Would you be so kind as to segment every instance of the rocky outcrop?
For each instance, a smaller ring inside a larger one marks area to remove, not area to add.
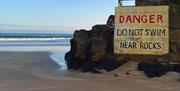
[[[113,45],[114,27],[114,17],[112,14],[108,19],[107,23],[104,25],[97,25],[93,26],[91,30],[87,31],[88,30],[76,30],[74,33],[73,39],[71,41],[71,49],[67,54],[66,52],[65,59],[66,61],[69,69],[82,70],[80,71],[87,72],[89,71],[98,73],[97,69],[104,69],[108,71],[110,71],[116,68],[120,65],[124,63],[124,61],[122,62],[118,62],[115,57],[113,51]]]
[[[170,71],[171,71],[175,72],[180,73],[180,64],[168,64],[170,63],[163,64],[160,62],[140,62],[138,65],[138,69],[139,71],[143,71],[147,76],[147,77],[151,78],[155,77],[159,77],[165,74]]]
[[[176,61],[180,61],[180,42],[179,35],[180,37],[180,32],[172,33],[175,32],[170,30],[170,53],[162,56],[144,55],[120,55],[114,54],[113,50],[114,28],[114,17],[112,14],[108,19],[106,24],[104,25],[97,25],[93,26],[91,30],[76,30],[74,33],[73,39],[71,41],[71,49],[67,54],[66,52],[65,59],[66,61],[69,69],[81,70],[81,71],[85,72],[89,72],[89,71],[98,73],[97,69],[104,69],[108,71],[112,71],[114,69],[118,67],[127,61],[145,61],[143,60],[150,61],[159,61],[163,62]],[[176,34],[177,37],[176,37],[171,34]]]

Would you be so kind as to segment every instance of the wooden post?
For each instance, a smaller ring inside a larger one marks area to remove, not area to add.
[[[122,6],[122,0],[118,0],[118,6]]]

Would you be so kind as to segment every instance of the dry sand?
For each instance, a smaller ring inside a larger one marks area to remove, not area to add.
[[[142,72],[137,71],[136,67],[137,63],[135,62],[128,62],[130,63],[124,65],[116,70],[112,72],[105,72],[102,74],[80,73],[80,72],[64,70],[59,70],[62,68],[54,62],[50,57],[50,53],[42,52],[1,52],[0,57],[0,91],[180,91],[180,82],[177,82],[178,76],[178,74],[173,72],[169,72],[169,73],[159,78],[155,78],[151,79],[147,78]],[[127,76],[125,72],[129,70],[130,75]],[[118,77],[114,77],[114,73],[115,73],[119,76]]]

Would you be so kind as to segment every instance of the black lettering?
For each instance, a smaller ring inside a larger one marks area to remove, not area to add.
[[[131,49],[136,48],[137,48],[137,46],[136,42],[120,42],[120,48],[133,48]]]
[[[127,29],[117,29],[117,36],[127,36],[127,31],[128,33]]]
[[[146,29],[145,30],[145,36],[148,36],[149,34],[148,30],[149,31],[150,30]]]
[[[140,48],[143,49],[157,50],[162,48],[161,45],[161,43],[159,42],[140,42]]]
[[[166,30],[164,29],[145,29],[145,34],[143,35],[148,36],[166,36]]]
[[[159,42],[157,43],[158,49],[159,49],[163,48],[161,47],[161,43]]]

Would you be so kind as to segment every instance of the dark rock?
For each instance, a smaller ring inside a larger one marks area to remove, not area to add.
[[[76,51],[77,49],[75,56],[77,58],[79,58],[83,60],[87,58],[87,55],[89,51],[86,50],[90,49],[88,47],[90,43],[89,35],[89,31],[83,30],[78,30],[80,31],[76,30],[74,34],[74,39],[76,42],[76,46],[77,44]]]
[[[177,54],[175,55],[180,55],[180,42],[174,41],[170,41],[170,53]]]
[[[115,73],[114,72],[114,77],[119,77],[119,75]]]
[[[104,58],[100,60],[97,67],[99,67],[97,68],[103,67],[101,68],[107,71],[111,71],[119,67],[121,64],[118,62],[117,61],[106,58]]]
[[[167,54],[165,54],[159,57],[159,59],[158,57],[156,61],[163,63],[169,64],[169,61],[170,63],[172,58],[171,55],[169,53]]]
[[[118,62],[117,64],[116,60],[112,60],[114,54],[113,53],[113,46],[114,22],[114,17],[115,16],[111,15],[108,20],[106,25],[94,25],[90,31],[84,30],[76,30],[74,33],[73,40],[71,40],[71,50],[65,55],[65,59],[67,63],[68,68],[71,69],[79,70],[79,68],[82,72],[86,72],[101,73],[96,69],[100,69],[103,68],[110,71],[118,67]],[[97,65],[101,65],[103,67],[101,67]],[[106,60],[102,58],[107,58]],[[110,61],[107,61],[108,60]],[[99,62],[100,61],[102,62]],[[106,66],[107,65],[109,66]]]
[[[80,67],[80,70],[83,72],[88,72],[92,71],[94,67],[93,66],[93,62],[91,60],[87,60],[87,61],[83,63]]]
[[[150,64],[146,62],[141,62],[139,63],[138,64],[138,70],[140,71],[144,71],[142,70],[146,69],[146,67]]]
[[[88,60],[82,64],[80,68],[80,71],[83,72],[90,72],[98,74],[103,73],[97,69],[95,65],[96,65],[93,61],[89,60]]]
[[[93,26],[91,31],[99,31],[97,32],[102,33],[104,31],[108,30],[108,27],[105,25],[97,25]],[[96,35],[96,37],[97,37],[97,36]]]
[[[67,65],[67,67],[70,69],[75,67],[73,66],[77,64],[73,63],[76,61],[74,61],[75,57],[74,56],[76,52],[76,41],[75,43],[74,39],[71,39],[70,41],[71,47],[70,51],[65,54],[65,58]]]
[[[75,40],[73,39],[70,40],[71,46],[71,47],[70,51],[65,54],[65,59],[68,69],[71,69],[78,70],[83,63],[85,59],[80,59],[82,58],[75,57],[75,55],[77,51],[76,48],[77,50],[77,44]]]
[[[178,52],[180,55],[180,42],[177,42],[176,47],[177,54]],[[180,61],[179,60],[179,62],[180,62]]]
[[[167,64],[166,64],[158,62],[140,62],[138,65],[138,70],[140,71],[144,71],[144,72],[147,76],[151,78],[154,77],[159,77],[165,74],[170,71],[172,71],[180,73],[180,64],[169,64],[171,63]]]
[[[172,71],[174,71],[180,73],[180,64],[173,64],[173,68]]]
[[[114,15],[110,15],[107,21],[106,26],[109,28],[114,28],[114,18],[115,20]]]
[[[84,62],[85,61],[77,58],[73,58],[69,60],[66,60],[66,62],[68,69],[71,69],[78,70]],[[69,52],[65,55],[68,56],[70,53]]]
[[[69,69],[71,69],[73,64],[72,61],[73,61],[71,52],[67,52],[65,55],[65,58],[68,70]]]
[[[171,68],[169,66],[165,66],[161,64],[158,62],[140,62],[138,65],[138,70],[143,71],[144,71],[144,72],[149,78],[162,76],[163,75],[167,73],[169,71],[170,71]]]
[[[131,70],[128,70],[126,73],[126,75],[130,75]]]
[[[91,47],[91,55],[92,61],[98,61],[104,57],[106,53],[106,44],[107,46],[106,41],[105,39],[99,39],[93,38],[91,44],[92,42]]]
[[[103,38],[105,39],[107,43],[105,44],[107,44],[106,51],[107,54],[113,54],[114,56],[114,44],[113,46],[114,42],[113,43],[114,39],[114,29],[110,29],[108,30],[103,32]]]

